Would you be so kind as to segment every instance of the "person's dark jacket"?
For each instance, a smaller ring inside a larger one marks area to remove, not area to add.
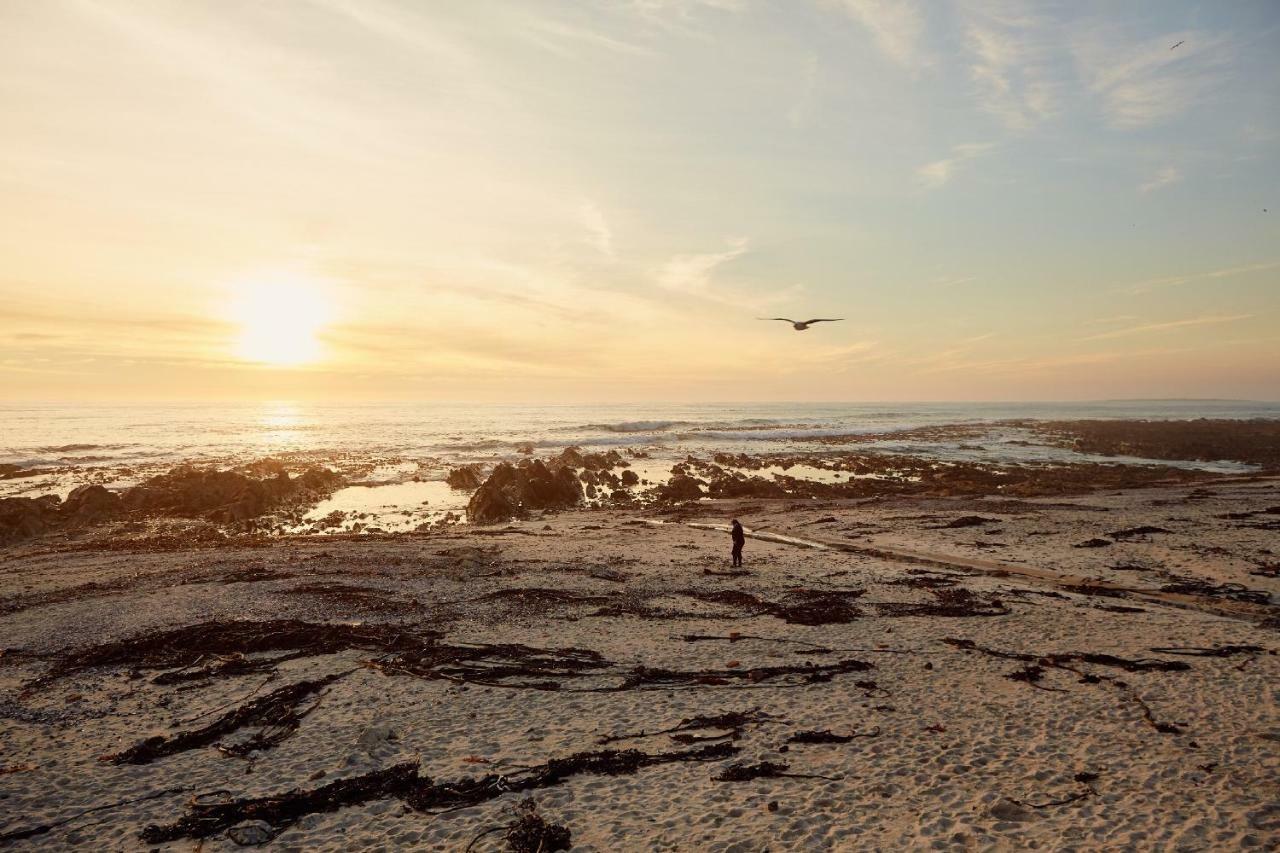
[[[732,541],[735,546],[741,547],[745,542],[745,534],[743,528],[740,524],[734,524],[731,531]]]

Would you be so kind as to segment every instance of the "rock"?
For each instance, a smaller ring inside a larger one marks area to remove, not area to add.
[[[273,840],[276,834],[275,830],[266,821],[246,821],[231,827],[227,831],[227,836],[236,844],[242,846],[256,846],[266,844]]]
[[[532,443],[526,442],[517,446],[517,452],[526,455],[531,455],[534,451],[534,447]]]
[[[479,465],[469,464],[450,471],[446,478],[446,482],[451,488],[461,490],[474,490],[483,483],[482,470]]]
[[[673,502],[690,501],[699,500],[703,495],[702,486],[704,482],[683,473],[676,473],[668,483],[656,489],[656,494],[660,499]]]
[[[992,806],[988,813],[1000,821],[1023,822],[1034,819],[1035,814],[1025,807],[1008,799],[1002,799]]]
[[[45,534],[57,528],[61,521],[59,509],[60,499],[55,495],[48,495],[37,498],[0,498],[0,545],[9,544]]]
[[[1098,538],[1093,538],[1074,545],[1075,548],[1097,548],[1110,546],[1112,542],[1106,539]]]
[[[73,490],[61,506],[61,514],[66,523],[78,525],[87,525],[110,519],[120,514],[123,507],[119,495],[99,485],[84,485]]]
[[[220,522],[240,522],[260,516],[285,503],[320,499],[341,485],[343,479],[333,471],[312,467],[292,480],[287,471],[267,466],[276,473],[265,479],[256,479],[238,471],[206,469],[183,465],[125,491],[122,497],[125,506],[130,510],[183,517],[201,517]]]
[[[622,487],[628,487],[638,485],[641,480],[634,470],[624,470],[621,475],[620,480]]]
[[[550,468],[540,460],[525,460],[516,465],[500,463],[472,496],[467,508],[468,521],[478,524],[487,524],[525,517],[533,510],[562,509],[582,504],[584,494],[582,484],[569,467]]]
[[[567,447],[557,456],[552,458],[552,463],[560,465],[575,468],[585,468],[584,459],[578,447]]]
[[[979,516],[962,516],[944,525],[944,529],[954,529],[985,525],[989,523],[995,523],[997,519],[986,518]]]

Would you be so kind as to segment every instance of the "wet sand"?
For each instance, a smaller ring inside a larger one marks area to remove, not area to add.
[[[464,849],[484,831],[511,822],[513,805],[531,795],[544,818],[571,830],[574,849],[765,850],[796,849],[1275,849],[1280,837],[1279,589],[1280,479],[1258,477],[1064,496],[703,501],[674,508],[574,510],[505,525],[380,536],[251,537],[186,544],[181,536],[117,542],[91,530],[12,545],[0,556],[0,834],[53,826],[12,844],[14,849],[231,850],[262,832],[274,850]],[[552,785],[510,794],[495,788],[474,804],[433,813],[403,790],[270,825],[217,826],[202,840],[143,841],[146,827],[173,827],[200,804],[307,791],[414,761],[433,785],[506,773],[587,751],[633,748],[653,757],[719,745],[709,760],[671,759],[616,775],[577,771]],[[195,651],[182,667],[150,668],[155,659],[89,665],[50,679],[67,652],[161,631],[240,620],[395,626],[430,648],[466,649],[476,659],[450,663],[375,643],[200,656],[200,633],[170,641],[166,655]],[[168,742],[295,684],[332,677],[297,703],[296,728],[257,720],[140,765],[112,761],[157,734]],[[744,576],[728,573],[728,535],[715,528],[736,515],[750,528]],[[739,728],[696,727],[655,735],[694,717],[754,711]],[[727,767],[786,764],[788,776],[717,782]],[[843,743],[788,743],[805,730],[855,737]],[[508,849],[500,831],[477,839],[475,851]],[[561,651],[532,659],[511,645]],[[236,754],[255,733],[264,748]]]

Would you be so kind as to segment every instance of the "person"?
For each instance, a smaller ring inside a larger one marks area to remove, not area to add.
[[[733,519],[731,528],[732,546],[732,567],[742,567],[742,552],[745,541],[745,534],[742,525],[738,519]]]

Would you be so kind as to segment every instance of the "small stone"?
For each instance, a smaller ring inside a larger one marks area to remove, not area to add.
[[[771,801],[767,804],[768,811],[773,812],[777,812],[779,809],[779,804],[777,800]]]
[[[1024,822],[1034,818],[1034,814],[1023,806],[1008,799],[1002,799],[990,808],[989,813],[1000,821]]]
[[[248,821],[231,827],[227,832],[228,837],[236,844],[242,846],[256,846],[268,843],[275,837],[275,833],[269,824],[263,821]]]
[[[359,744],[365,751],[371,755],[386,745],[399,739],[397,733],[387,724],[376,724],[366,728],[359,738]]]

